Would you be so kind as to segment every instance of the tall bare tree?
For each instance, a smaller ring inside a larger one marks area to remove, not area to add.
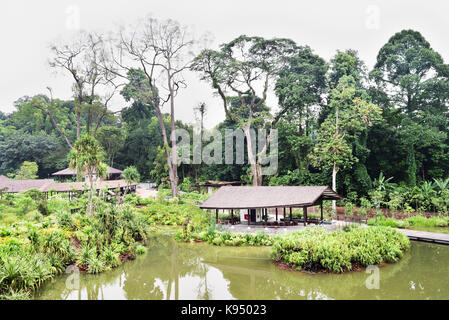
[[[114,79],[116,75],[101,67],[100,60],[105,58],[103,36],[92,33],[81,32],[74,37],[66,41],[55,43],[51,46],[52,57],[49,62],[50,67],[56,70],[61,70],[70,76],[73,81],[73,91],[75,103],[76,133],[77,140],[81,134],[81,116],[84,109],[87,114],[87,132],[95,134],[108,111],[108,105],[118,88],[114,84]],[[93,112],[97,115],[96,123],[94,129],[92,129],[93,119]],[[50,115],[52,108],[47,108],[43,111]],[[67,144],[72,147],[70,143]]]
[[[161,128],[166,158],[168,166],[170,183],[173,197],[178,195],[178,163],[175,127],[175,110],[176,96],[180,88],[185,88],[186,84],[183,77],[183,72],[190,67],[193,56],[190,52],[196,42],[187,27],[181,26],[178,22],[171,20],[159,20],[150,17],[146,17],[134,25],[121,28],[117,35],[111,38],[111,45],[109,53],[115,63],[109,66],[105,64],[105,68],[128,81],[128,91],[133,90],[133,98],[154,107]],[[165,104],[169,104],[170,116],[170,125],[171,133],[169,138],[163,115],[162,109]]]

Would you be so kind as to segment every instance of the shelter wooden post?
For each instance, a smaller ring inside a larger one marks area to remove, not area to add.
[[[284,227],[286,224],[286,209],[284,206],[283,210],[284,222]]]
[[[307,207],[303,207],[303,212],[304,226],[308,225],[307,224]]]
[[[248,216],[247,214],[248,222],[248,227],[250,224],[251,215],[250,217],[251,212],[251,209],[248,209]]]
[[[292,207],[290,207],[290,217],[289,224],[292,224],[293,217],[292,212]]]
[[[276,222],[278,222],[278,209],[276,206]]]
[[[323,205],[323,200],[322,199],[320,204],[321,216],[321,221],[324,221]]]
[[[216,209],[216,224],[218,224],[218,209]]]
[[[234,225],[234,218],[233,209],[231,209],[231,225]]]

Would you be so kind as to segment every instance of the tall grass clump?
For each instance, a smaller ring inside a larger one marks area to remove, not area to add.
[[[329,232],[320,227],[308,228],[302,231],[288,234],[275,238],[273,242],[273,246],[272,257],[275,261],[284,263],[297,270],[316,271],[327,271],[338,273],[353,270],[359,266],[364,267],[376,264],[396,262],[403,256],[403,252],[410,247],[410,241],[405,235],[395,229],[383,227],[369,227],[351,228],[346,231]]]

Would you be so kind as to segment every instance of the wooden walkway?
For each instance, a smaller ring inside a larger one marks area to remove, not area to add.
[[[267,234],[273,235],[286,233],[287,232],[299,231],[304,229],[305,227],[301,225],[293,226],[280,226],[276,228],[271,227],[267,228],[262,225],[251,225],[250,229],[246,224],[237,224],[232,226],[230,225],[222,225],[223,230],[233,233],[254,233],[262,231]],[[401,232],[410,238],[410,240],[449,245],[449,234],[445,234],[432,232],[421,231],[406,229],[401,229],[397,228],[397,230]],[[329,231],[334,231],[347,225],[349,225],[348,223],[341,221],[335,221],[330,225],[323,225],[324,228]]]
[[[445,234],[430,232],[420,231],[405,229],[397,229],[407,236],[412,240],[427,242],[434,243],[449,245],[449,234]]]

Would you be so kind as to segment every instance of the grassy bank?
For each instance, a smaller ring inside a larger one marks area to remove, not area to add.
[[[437,216],[428,218],[420,215],[416,215],[402,220],[398,219],[382,217],[378,217],[378,219],[372,219],[368,220],[368,225],[375,226],[385,226],[389,227],[416,230],[433,232],[440,233],[449,233],[449,216]]]

